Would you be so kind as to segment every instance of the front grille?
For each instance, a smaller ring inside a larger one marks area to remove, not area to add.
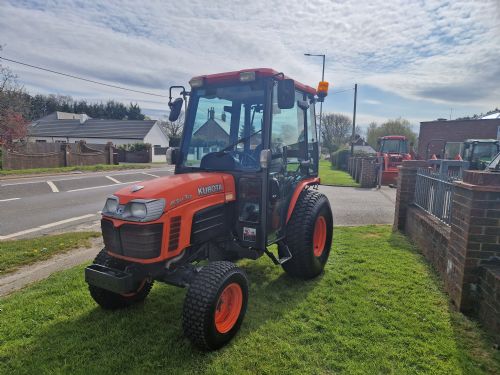
[[[160,255],[162,246],[163,224],[158,224],[141,225],[133,224],[125,224],[119,227],[114,227],[112,222],[102,218],[101,223],[102,234],[105,246],[108,251],[124,256],[142,259],[156,258]]]
[[[181,229],[181,217],[179,216],[175,216],[177,217],[172,217],[170,221],[170,230],[168,251],[174,251],[178,248]]]

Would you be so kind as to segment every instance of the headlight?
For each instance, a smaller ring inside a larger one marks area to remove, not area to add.
[[[119,201],[117,197],[113,196],[107,198],[105,205],[103,209],[103,212],[111,213],[115,213],[116,212],[119,205]]]
[[[130,212],[133,217],[141,219],[145,218],[147,214],[147,209],[146,204],[142,203],[133,202],[130,206]]]

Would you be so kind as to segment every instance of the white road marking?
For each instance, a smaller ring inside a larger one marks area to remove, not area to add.
[[[46,181],[29,181],[27,182],[12,183],[4,184],[0,185],[3,187],[8,186],[14,186],[18,185],[31,184],[43,183]]]
[[[142,174],[151,176],[157,178],[161,177],[159,176],[154,174],[143,172],[141,172]]]
[[[110,176],[105,176],[105,177],[114,182],[117,184],[121,183],[121,182],[114,178]]]
[[[63,220],[43,225],[37,227],[10,234],[4,236],[0,236],[0,240],[4,240],[20,236],[26,234],[32,233],[38,231],[49,228],[68,223],[75,221],[84,219],[96,216],[95,214],[88,214],[81,216]]]
[[[52,192],[57,193],[59,192],[59,190],[55,184],[51,181],[46,181],[50,188],[51,188]]]
[[[131,184],[135,183],[140,182],[139,180],[137,181],[126,182],[120,183],[107,185],[103,185],[99,186],[82,188],[69,190],[66,192],[72,192],[88,190],[95,189],[104,188],[119,185],[127,184]]]
[[[17,200],[22,199],[20,198],[10,198],[8,199],[1,199],[0,202],[5,202]]]

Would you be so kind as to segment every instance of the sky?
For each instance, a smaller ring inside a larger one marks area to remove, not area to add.
[[[77,0],[59,1],[0,0],[0,56],[99,81],[167,96],[169,86],[175,84],[187,85],[191,76],[258,67],[271,67],[311,86],[316,86],[321,77],[321,57],[306,57],[303,53],[326,54],[325,79],[330,82],[330,90],[322,111],[353,115],[353,84],[358,83],[357,123],[365,128],[372,121],[380,123],[388,119],[404,117],[417,128],[420,121],[471,115],[500,107],[500,0],[463,1],[421,0],[270,1],[262,0],[203,1],[123,1],[109,0],[102,2]],[[103,87],[0,61],[13,70],[29,93],[61,94],[94,101],[118,100],[125,103],[138,102],[144,112],[156,119],[168,113],[167,99]]]

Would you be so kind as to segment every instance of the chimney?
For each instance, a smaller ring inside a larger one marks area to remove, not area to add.
[[[215,111],[213,106],[211,109],[210,107],[209,114],[209,119],[214,120],[215,118]]]

